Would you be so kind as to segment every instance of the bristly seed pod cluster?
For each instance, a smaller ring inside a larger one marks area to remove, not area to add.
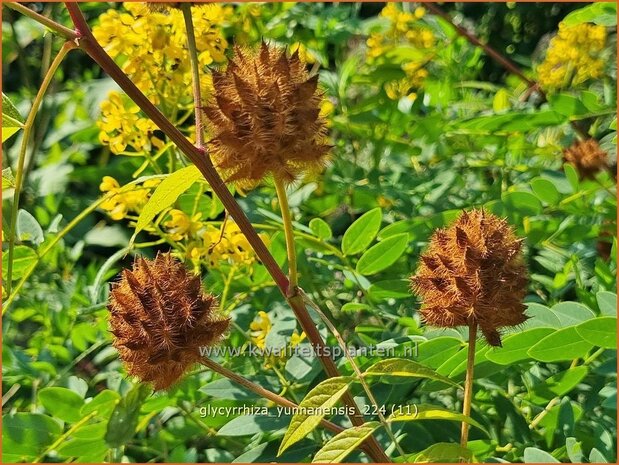
[[[423,253],[416,273],[411,279],[413,291],[422,297],[421,315],[427,324],[439,327],[452,327],[468,325],[475,320],[489,345],[501,347],[500,328],[522,324],[527,318],[522,300],[526,294],[527,274],[521,250],[522,244],[506,221],[482,210],[474,210],[469,212],[462,212],[456,222],[448,228],[437,230],[432,237],[427,250]]]
[[[242,187],[252,187],[271,174],[278,179],[288,183],[293,181],[304,172],[318,170],[324,167],[331,146],[326,144],[326,123],[319,114],[322,94],[318,89],[318,75],[310,76],[296,51],[290,57],[286,51],[263,42],[258,50],[235,47],[234,55],[224,72],[213,71],[214,100],[204,108],[208,121],[207,125],[212,138],[209,143],[209,152],[226,179]]]
[[[573,164],[583,179],[594,179],[597,173],[608,167],[608,155],[606,151],[602,150],[598,143],[595,139],[588,139],[584,141],[577,141],[571,146],[563,150],[563,157],[565,162]]]
[[[126,367],[128,373],[137,377],[142,381],[153,383],[155,390],[165,389],[173,385],[194,364],[200,360],[200,347],[213,345],[219,342],[229,326],[230,319],[221,317],[216,313],[217,301],[215,297],[203,291],[200,278],[189,274],[184,265],[170,255],[160,253],[153,261],[137,257],[131,270],[123,270],[121,279],[112,285],[108,309],[111,315],[111,331],[114,336],[113,344]]]

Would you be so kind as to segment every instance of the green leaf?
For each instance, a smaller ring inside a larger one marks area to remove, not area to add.
[[[62,443],[62,444],[58,449],[58,453],[62,456],[67,457],[94,456],[104,456],[109,449],[109,447],[102,438],[74,438]]]
[[[379,207],[368,211],[355,221],[351,225],[344,234],[341,247],[342,251],[345,255],[353,255],[364,251],[374,239],[379,231],[382,218],[382,211]]]
[[[378,300],[407,298],[411,297],[410,286],[410,281],[407,279],[396,279],[392,280],[385,280],[374,283],[369,287],[367,292],[372,299]]]
[[[262,414],[250,415],[243,415],[231,420],[216,432],[218,436],[243,436],[252,435],[260,433],[266,433],[273,434],[280,430],[283,430],[287,425],[289,420],[289,416],[283,415],[279,416],[276,413],[267,415]]]
[[[553,206],[557,204],[560,200],[561,196],[554,183],[549,180],[544,178],[539,177],[531,180],[531,187],[536,196],[543,202],[549,205]]]
[[[105,440],[109,447],[119,447],[131,440],[135,433],[138,422],[141,405],[147,397],[151,394],[152,390],[147,384],[136,384],[120,401],[116,406],[108,423]]]
[[[552,311],[556,314],[560,321],[562,327],[572,326],[595,317],[595,315],[589,308],[582,304],[577,302],[571,302],[568,301],[564,302],[560,302],[552,307]]]
[[[431,339],[422,343],[418,347],[418,354],[417,361],[426,366],[436,369],[458,352],[460,351],[463,346],[463,342],[459,339],[448,336],[443,336]]]
[[[37,260],[37,254],[32,248],[25,246],[19,245],[14,248],[12,276],[12,281],[21,278],[24,274]],[[8,258],[9,256],[8,252],[2,254],[2,271],[3,281],[6,277],[8,272]]]
[[[329,240],[332,236],[332,232],[331,228],[327,222],[320,218],[313,218],[309,223],[309,227],[315,236],[323,240]]]
[[[97,394],[90,402],[83,405],[80,412],[80,416],[85,416],[97,410],[97,416],[104,418],[108,418],[118,403],[120,402],[121,396],[117,393],[108,389],[106,389]]]
[[[577,326],[576,329],[581,338],[595,346],[610,349],[617,349],[617,317],[599,317],[584,322]]]
[[[378,422],[368,422],[362,425],[349,428],[339,433],[328,441],[316,454],[311,463],[340,463],[355,449],[377,429],[382,425]]]
[[[59,436],[62,432],[62,428],[58,422],[46,415],[35,413],[16,413],[11,415],[7,414],[2,416],[2,443],[3,455],[8,453],[12,456],[18,456],[21,461],[31,462],[33,458],[37,456]]]
[[[6,142],[5,141],[24,127],[24,120],[10,100],[3,92],[2,94],[2,143]]]
[[[38,394],[38,398],[40,402],[51,415],[62,420],[70,423],[74,423],[82,418],[80,411],[84,404],[84,400],[80,395],[69,389],[61,387],[48,387],[40,390]]]
[[[559,328],[561,327],[561,323],[558,317],[549,307],[535,303],[527,303],[527,308],[526,313],[530,318],[523,324],[523,328],[527,329],[536,327]]]
[[[561,22],[568,26],[573,26],[583,23],[590,22],[604,26],[616,26],[617,22],[617,11],[615,3],[607,2],[594,3],[594,4],[581,8],[570,13]]]
[[[614,293],[606,291],[601,291],[596,294],[596,298],[601,315],[610,316],[617,316],[617,295]]]
[[[255,400],[258,396],[228,379],[222,378],[209,383],[199,389],[202,392],[214,398],[219,399],[250,400]]]
[[[558,373],[550,377],[540,384],[534,386],[531,396],[532,402],[539,404],[543,404],[555,397],[560,397],[568,393],[573,389],[585,378],[588,373],[588,366],[578,366]]]
[[[30,213],[20,208],[18,211],[16,227],[17,239],[22,242],[30,242],[36,246],[43,242],[44,238],[43,230],[35,218]]]
[[[507,192],[502,195],[502,201],[508,210],[514,210],[526,216],[533,216],[542,213],[542,206],[540,200],[534,195],[528,192]]]
[[[2,192],[3,192],[8,189],[16,187],[15,186],[15,179],[13,175],[12,171],[10,167],[8,167],[2,170]]]
[[[528,352],[529,356],[539,361],[548,362],[571,360],[585,356],[589,350],[594,346],[581,338],[574,326],[561,329],[545,337],[530,348]]]
[[[409,421],[434,420],[444,420],[460,422],[464,422],[476,427],[485,432],[485,429],[476,421],[471,418],[460,413],[451,411],[443,408],[430,405],[413,405],[410,410],[410,413],[408,408],[403,411],[397,411],[389,417],[388,421],[392,422]]]
[[[387,268],[397,261],[400,256],[404,253],[408,244],[408,234],[404,233],[389,237],[368,249],[360,258],[356,266],[356,271],[360,274],[365,275],[369,275],[377,273]]]
[[[472,130],[488,132],[523,132],[542,127],[554,126],[559,125],[567,121],[566,117],[554,111],[546,110],[533,113],[515,112],[506,113],[499,115],[494,114],[492,115],[477,117],[463,121],[453,121],[452,126],[457,131],[468,130]]]
[[[459,463],[461,460],[468,463],[472,462],[472,452],[466,448],[462,448],[459,444],[439,442],[416,454],[411,458],[410,462],[419,463]]]
[[[589,463],[606,463],[610,462],[606,458],[597,448],[593,448],[589,456]]]
[[[498,113],[510,108],[509,98],[509,94],[505,88],[500,88],[496,93],[493,99],[492,104],[493,110]]]
[[[582,450],[582,443],[578,441],[573,437],[567,437],[566,440],[566,451],[571,462],[574,463],[583,463],[583,458],[584,458]]]
[[[575,167],[569,163],[564,163],[563,167],[566,176],[574,193],[578,192],[579,188],[579,177]]]
[[[559,460],[556,459],[551,455],[549,453],[533,447],[527,447],[524,451],[524,463],[559,463]]]
[[[541,328],[533,328],[526,331],[507,336],[504,340],[501,348],[493,348],[486,353],[486,358],[491,361],[503,365],[508,365],[531,358],[527,353],[529,348],[546,336],[555,331],[550,328],[539,327]]]
[[[191,187],[197,181],[203,176],[196,166],[192,165],[182,168],[172,173],[167,177],[158,185],[141,212],[138,218],[134,233],[129,244],[130,248],[139,232],[149,225],[157,215],[167,208],[173,205],[180,195]]]
[[[334,406],[347,390],[351,382],[351,378],[347,377],[335,377],[324,380],[311,390],[299,404],[299,410],[293,417],[278,450],[278,456],[291,446],[304,438],[317,427],[328,411]]]
[[[371,307],[367,304],[355,302],[347,302],[342,306],[341,311],[346,312],[358,312],[364,310],[369,310]]]
[[[459,385],[448,378],[421,364],[407,359],[397,358],[393,358],[380,361],[372,365],[365,371],[364,375],[369,376],[384,376],[422,378],[432,379],[443,382],[452,386],[458,387]]]

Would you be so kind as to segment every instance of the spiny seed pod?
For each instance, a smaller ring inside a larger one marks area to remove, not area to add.
[[[591,138],[584,141],[576,141],[573,145],[568,148],[563,150],[563,157],[565,162],[573,164],[583,179],[594,179],[597,173],[608,167],[608,154],[601,148],[596,140]]]
[[[185,267],[168,253],[160,254],[153,261],[137,257],[131,271],[124,269],[120,280],[112,285],[108,309],[111,315],[111,331],[114,336],[113,344],[125,364],[128,373],[137,377],[144,382],[151,382],[156,390],[166,389],[172,385],[194,364],[201,359],[200,347],[213,345],[219,342],[228,328],[230,320],[219,316],[216,312],[217,301],[215,297],[203,291],[200,278],[189,274]]]
[[[325,164],[331,146],[326,144],[326,121],[319,115],[322,93],[317,89],[318,75],[310,77],[296,51],[290,56],[283,50],[263,42],[258,50],[235,48],[233,57],[224,72],[213,72],[214,100],[204,108],[208,119],[207,125],[212,137],[209,143],[210,152],[228,182],[234,182],[241,187],[253,187],[269,174],[285,182],[293,182],[302,172],[322,169]]]
[[[524,313],[525,307],[522,302],[526,292],[527,282],[526,269],[521,251],[522,240],[517,238],[506,221],[482,210],[474,210],[468,213],[463,211],[455,223],[445,229],[440,229],[435,232],[426,251],[422,255],[416,274],[411,277],[412,290],[422,297],[421,315],[427,324],[439,327],[457,327],[476,322],[488,343],[493,346],[501,346],[499,328],[521,324],[528,318]]]

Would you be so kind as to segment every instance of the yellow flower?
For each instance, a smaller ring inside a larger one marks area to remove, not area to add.
[[[316,63],[316,56],[310,51],[309,51],[305,45],[299,42],[295,42],[290,48],[291,53],[298,51],[299,56],[304,63],[312,64]]]
[[[331,115],[333,114],[335,109],[335,105],[330,100],[325,98],[321,103],[319,116],[323,118],[327,127],[331,127],[332,125]]]
[[[103,192],[113,191],[117,190],[121,187],[120,186],[117,180],[116,180],[112,177],[108,176],[104,176],[100,185],[100,190]]]
[[[250,323],[251,336],[251,340],[254,345],[264,351],[265,345],[265,340],[272,327],[270,319],[267,313],[263,311],[259,311],[258,316],[255,320]]]
[[[201,216],[201,213],[197,213],[192,218],[182,211],[177,209],[172,209],[169,213],[171,219],[165,222],[164,225],[170,235],[172,240],[178,241],[189,236],[189,235],[194,234],[202,227],[202,223],[199,220]]]
[[[152,135],[153,131],[157,129],[156,125],[150,120],[139,116],[139,108],[131,102],[126,105],[119,92],[114,91],[109,94],[108,99],[101,102],[101,118],[96,122],[100,130],[99,139],[102,144],[109,145],[111,151],[116,154],[124,152],[129,145],[136,152],[150,151],[152,146],[160,147],[164,142]]]
[[[393,3],[388,3],[381,12],[380,16],[386,18],[389,22],[389,29],[383,33],[372,33],[367,40],[367,54],[368,62],[380,64],[387,61],[388,52],[400,46],[408,46],[429,53],[435,46],[436,39],[433,32],[426,26],[418,22],[425,14],[425,8],[419,7],[412,13],[402,11]],[[416,98],[416,90],[421,88],[428,75],[425,61],[418,61],[414,60],[401,64],[402,68],[406,74],[406,78],[385,83],[385,92],[390,99],[397,100],[406,96],[412,99]]]
[[[209,267],[215,268],[222,264],[230,264],[238,266],[251,266],[256,262],[257,258],[249,242],[236,223],[227,220],[223,234],[221,229],[216,228],[210,224],[206,226],[205,230],[202,234],[202,244],[193,245],[190,252],[191,256],[194,261],[206,261]],[[269,237],[260,233],[260,237],[267,246],[269,245]]]
[[[119,183],[113,178],[109,176],[104,176],[99,187],[102,192],[116,194],[101,203],[100,207],[107,212],[111,219],[116,220],[120,220],[126,217],[130,213],[139,213],[148,200],[150,194],[150,190],[159,180],[152,180],[146,181],[142,186],[134,185],[131,190],[126,190],[122,192]]]
[[[265,350],[266,346],[266,338],[273,327],[269,315],[263,311],[259,311],[257,316],[250,324],[251,335],[251,343],[261,350]],[[280,348],[281,354],[277,355],[273,353],[267,355],[264,365],[267,368],[284,365],[292,349],[299,345],[307,337],[303,331],[300,335],[295,329],[291,336],[290,341],[286,347]]]
[[[560,23],[557,35],[551,41],[545,59],[537,68],[539,82],[545,88],[551,90],[565,88],[571,85],[579,85],[591,79],[599,78],[604,73],[604,61],[600,55],[606,45],[606,27],[585,23],[567,27],[564,23]]]
[[[306,338],[306,334],[303,332],[299,335],[296,330],[295,330],[291,336],[290,346],[294,348],[295,347],[301,343]]]

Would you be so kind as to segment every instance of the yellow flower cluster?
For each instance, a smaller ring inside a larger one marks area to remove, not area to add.
[[[105,176],[100,185],[100,190],[105,193],[112,196],[108,199],[104,200],[100,205],[102,209],[106,211],[113,220],[120,220],[132,213],[139,214],[143,207],[148,201],[152,189],[160,183],[160,179],[154,179],[148,180],[140,185],[135,185],[133,189],[129,190],[121,188],[117,180],[109,176]]]
[[[201,241],[191,248],[189,255],[194,261],[202,261],[207,263],[210,268],[217,267],[224,263],[240,266],[250,266],[256,262],[257,258],[249,242],[236,223],[227,220],[223,230],[216,228],[209,223],[200,234]],[[268,246],[269,242],[268,236],[261,234],[261,238]]]
[[[97,123],[100,130],[99,139],[102,144],[109,146],[112,153],[117,154],[124,153],[128,146],[136,153],[150,152],[153,146],[158,149],[163,148],[164,142],[152,134],[158,128],[150,119],[138,116],[139,108],[134,104],[130,102],[119,93],[114,91],[109,94],[108,99],[103,101],[101,105],[101,116]]]
[[[425,16],[425,11],[424,7],[418,7],[412,12],[402,11],[393,3],[388,3],[379,15],[389,21],[389,29],[384,33],[372,33],[366,41],[368,62],[373,63],[381,63],[389,52],[400,46],[408,46],[423,51],[427,51],[433,48],[435,44],[435,36],[431,30],[417,21]],[[390,81],[385,84],[385,90],[389,98],[396,100],[402,97],[407,96],[413,100],[416,96],[414,90],[419,89],[423,84],[428,75],[428,72],[423,61],[410,61],[403,64],[402,68],[406,75],[404,79]]]
[[[259,311],[257,317],[250,323],[251,337],[251,342],[262,351],[266,348],[266,338],[270,331],[271,331],[272,325],[269,315],[263,311]],[[278,356],[272,354],[267,357],[265,363],[265,367],[270,367],[285,364],[289,350],[284,351],[282,348],[282,354]],[[292,349],[299,345],[306,337],[304,331],[300,334],[295,330],[294,330],[287,348]]]
[[[598,79],[604,72],[604,61],[600,55],[606,43],[606,27],[587,23],[570,26],[561,23],[557,34],[551,41],[545,59],[537,68],[539,82],[546,89],[558,89],[580,84],[590,79]]]
[[[201,212],[191,216],[179,209],[172,209],[167,212],[161,228],[148,229],[153,233],[180,244],[178,248],[185,251],[181,254],[192,260],[195,265],[205,264],[211,268],[215,268],[225,264],[249,267],[257,262],[257,258],[249,242],[236,223],[228,220],[220,227],[201,220]],[[117,180],[109,176],[105,176],[100,185],[100,191],[107,195],[100,207],[114,220],[121,220],[126,218],[135,219],[135,215],[139,215],[149,199],[154,188],[160,183],[161,179],[151,179],[128,188],[128,186],[121,187]],[[270,242],[268,234],[260,234],[261,240],[268,246]]]
[[[186,29],[181,11],[173,9],[168,12],[153,12],[143,3],[125,2],[121,10],[111,9],[100,16],[98,25],[93,28],[93,34],[97,40],[145,95],[154,103],[159,105],[163,112],[176,122],[181,116],[179,110],[190,111],[193,104],[192,93],[187,90],[191,88],[192,79],[187,47]],[[102,117],[99,123],[101,142],[109,145],[113,153],[122,153],[128,146],[139,152],[150,149],[154,142],[148,133],[156,128],[151,120],[137,117],[137,107],[130,105],[125,106],[118,93],[112,93],[108,99],[102,103]],[[223,63],[226,59],[224,52],[228,45],[221,28],[232,12],[232,8],[216,4],[205,4],[192,7],[192,12],[200,66],[204,70],[213,63]],[[208,96],[208,89],[211,84],[208,79],[203,79],[203,94]]]

